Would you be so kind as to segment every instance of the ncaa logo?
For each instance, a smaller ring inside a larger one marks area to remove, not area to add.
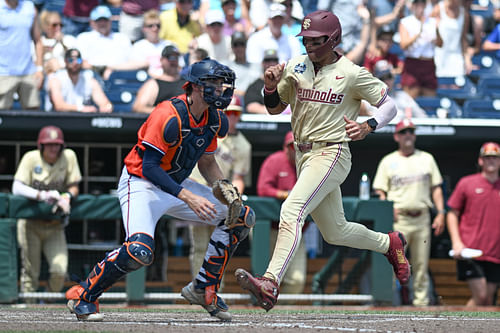
[[[306,30],[310,27],[311,23],[311,19],[307,18],[306,18],[303,23],[303,29]]]
[[[306,67],[305,63],[301,63],[297,64],[294,68],[294,72],[300,74],[304,73],[306,69]]]

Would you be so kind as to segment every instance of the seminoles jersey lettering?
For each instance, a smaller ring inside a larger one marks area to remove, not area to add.
[[[374,106],[380,104],[387,95],[387,88],[385,84],[371,75],[364,67],[357,66],[342,55],[335,63],[324,66],[315,73],[313,64],[305,54],[291,59],[286,65],[278,86],[278,92],[282,101],[290,105],[292,110],[291,120],[295,138],[299,142],[329,141],[333,142],[350,141],[345,132],[345,122],[343,118],[344,113],[349,119],[355,120],[358,116],[362,98]]]
[[[224,136],[227,131],[227,118],[223,119],[220,111],[207,109],[204,113],[202,121],[198,123],[193,119],[187,108],[186,95],[179,95],[174,99],[160,103],[153,111],[138,131],[138,142],[125,158],[125,164],[129,173],[144,178],[142,172],[142,154],[147,146],[157,150],[164,155],[161,161],[160,167],[167,172],[179,183],[187,177],[203,152],[211,153],[217,149],[217,136]],[[166,126],[171,125],[174,117],[178,126],[177,131],[173,130],[175,135],[166,140],[164,135]]]

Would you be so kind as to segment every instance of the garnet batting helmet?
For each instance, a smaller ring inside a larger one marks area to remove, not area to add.
[[[206,103],[219,109],[225,109],[230,103],[233,95],[234,89],[235,74],[230,68],[208,57],[189,66],[183,77],[187,81],[204,87],[203,92],[203,97]],[[208,80],[223,79],[223,90],[221,94],[217,96],[214,86],[207,83]]]
[[[59,127],[53,126],[44,126],[39,132],[37,143],[38,149],[42,150],[42,145],[45,144],[60,144],[64,146],[65,142],[64,141],[64,136],[62,131]]]
[[[325,43],[314,52],[317,57],[320,57],[334,49],[341,42],[342,30],[338,17],[329,11],[324,10],[320,10],[311,13],[304,17],[301,28],[301,32],[296,36],[309,37],[319,37],[324,36],[328,37]]]

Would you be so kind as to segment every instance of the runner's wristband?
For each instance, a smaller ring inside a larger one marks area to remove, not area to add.
[[[281,101],[278,93],[276,87],[275,89],[270,91],[264,87],[264,103],[266,107],[270,108],[274,108],[278,106],[280,102]]]

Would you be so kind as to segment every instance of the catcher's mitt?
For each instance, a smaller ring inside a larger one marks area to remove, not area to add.
[[[214,195],[219,201],[228,206],[228,215],[225,221],[226,226],[230,226],[236,222],[237,222],[243,203],[240,195],[237,189],[229,180],[225,179],[221,179],[213,183],[212,190]]]

